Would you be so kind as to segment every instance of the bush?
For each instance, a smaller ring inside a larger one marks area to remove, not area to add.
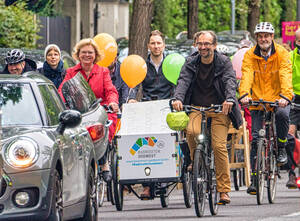
[[[34,13],[25,9],[25,3],[20,3],[7,7],[5,6],[3,1],[0,1],[0,47],[19,48],[30,48],[28,49],[36,48],[36,41],[40,38],[37,33],[39,32],[39,21],[34,14]]]

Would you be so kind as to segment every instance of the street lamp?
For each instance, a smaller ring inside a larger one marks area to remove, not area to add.
[[[235,0],[231,0],[231,34],[235,34]]]

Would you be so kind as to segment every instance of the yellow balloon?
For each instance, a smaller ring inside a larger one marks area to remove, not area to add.
[[[143,81],[146,76],[147,70],[147,66],[143,58],[138,55],[130,55],[124,59],[120,67],[120,74],[123,80],[128,86],[129,88],[133,88]]]
[[[102,56],[102,60],[97,63],[100,66],[104,67],[108,67],[115,59],[117,55],[118,46],[114,38],[110,35],[106,33],[102,33],[97,35],[93,38],[97,45],[100,51]]]

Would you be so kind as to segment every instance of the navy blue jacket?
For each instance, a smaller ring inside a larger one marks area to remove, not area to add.
[[[147,100],[158,99],[158,100],[171,98],[173,96],[174,92],[175,85],[168,81],[163,74],[162,69],[162,63],[160,66],[157,72],[154,66],[150,61],[150,55],[149,55],[146,62],[147,66],[147,73],[145,78],[143,82],[142,81],[143,93],[143,99]]]

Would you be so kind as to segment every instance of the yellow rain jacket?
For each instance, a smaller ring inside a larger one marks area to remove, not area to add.
[[[242,77],[239,90],[240,96],[244,95],[246,93],[254,100],[262,99],[266,101],[274,101],[280,98],[279,93],[291,100],[293,96],[292,81],[292,67],[289,52],[285,48],[280,45],[273,42],[271,54],[267,61],[262,57],[260,55],[260,50],[258,46],[254,46],[245,53],[242,65]],[[251,109],[262,109],[260,108],[255,108],[251,107]]]

